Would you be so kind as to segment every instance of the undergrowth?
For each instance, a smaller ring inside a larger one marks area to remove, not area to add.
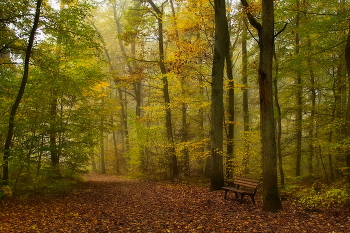
[[[298,184],[290,186],[285,189],[285,192],[294,199],[294,204],[298,204],[302,206],[308,210],[314,211],[322,209],[327,210],[334,210],[350,206],[350,189],[348,185],[336,183],[332,185],[328,186],[320,183],[316,181],[313,185],[302,185]]]

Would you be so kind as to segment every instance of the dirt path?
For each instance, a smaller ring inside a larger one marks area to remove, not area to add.
[[[88,180],[78,189],[64,196],[34,197],[23,199],[17,199],[0,204],[0,232],[121,232],[349,232],[350,226],[350,216],[341,211],[336,215],[329,215],[329,213],[308,213],[284,202],[285,211],[278,214],[268,214],[261,211],[260,203],[255,206],[248,202],[241,205],[234,201],[223,200],[223,192],[209,192],[204,188],[197,188],[186,186],[178,186],[129,180],[107,175],[88,175]]]

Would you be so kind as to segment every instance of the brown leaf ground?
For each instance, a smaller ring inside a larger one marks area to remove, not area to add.
[[[346,210],[330,212],[309,212],[283,201],[284,211],[277,214],[266,213],[262,211],[260,202],[255,206],[248,200],[241,205],[235,200],[223,200],[223,191],[211,192],[204,188],[182,185],[161,184],[153,182],[129,180],[107,175],[88,175],[88,180],[79,188],[67,194],[59,196],[38,196],[26,198],[11,198],[0,205],[0,232],[108,232],[350,232],[350,216]]]

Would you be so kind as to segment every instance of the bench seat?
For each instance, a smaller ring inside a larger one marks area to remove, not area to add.
[[[240,194],[240,202],[241,204],[243,201],[244,196],[249,196],[252,200],[253,204],[255,204],[255,195],[257,191],[257,186],[258,188],[259,181],[245,178],[239,177],[235,177],[233,187],[223,187],[221,188],[225,191],[224,198],[225,199],[227,199],[227,194],[228,192],[232,192],[235,194],[236,198],[239,198],[239,195],[237,194]]]

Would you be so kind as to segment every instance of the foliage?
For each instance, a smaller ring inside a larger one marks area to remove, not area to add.
[[[25,185],[15,187],[15,196],[27,197],[34,196],[38,194],[43,195],[62,195],[72,191],[76,188],[79,182],[83,179],[76,174],[73,178],[69,173],[68,176],[56,177],[55,171],[54,171],[49,167],[45,167],[47,168],[43,168],[39,176],[37,176],[35,180],[27,181]]]
[[[111,104],[111,108],[107,111],[101,111],[101,100],[107,95],[105,90],[108,85],[104,81],[104,73],[105,61],[101,59],[99,44],[96,40],[96,33],[86,20],[93,5],[82,2],[78,3],[71,2],[62,4],[60,9],[52,8],[49,4],[44,7],[40,25],[40,32],[35,45],[30,68],[30,76],[24,97],[15,123],[16,127],[9,163],[11,184],[15,192],[20,187],[32,186],[34,180],[44,180],[48,178],[73,177],[87,171],[91,156],[99,139],[100,125],[101,119],[113,113],[115,104]],[[0,65],[2,90],[0,94],[2,115],[1,116],[1,135],[5,135],[8,118],[8,110],[14,98],[15,91],[19,85],[19,78],[22,71],[21,62],[21,49],[15,50],[12,43],[3,40],[4,45],[11,54],[6,63]],[[17,19],[2,18],[2,26],[25,39],[27,25],[31,19],[30,14],[25,13],[16,15]],[[25,9],[30,10],[32,6],[28,1],[20,8],[9,1],[6,6],[20,10]],[[56,150],[59,160],[59,168],[52,167],[52,157]],[[10,17],[5,14],[1,17]],[[2,143],[5,138],[1,138]],[[44,181],[45,185],[50,185]]]
[[[345,187],[326,186],[321,184],[319,181],[316,181],[312,187],[302,186],[298,185],[290,186],[286,189],[286,193],[292,196],[294,200],[305,208],[312,210],[328,209],[329,210],[337,210],[348,207],[350,203],[350,199],[349,188]]]
[[[15,191],[24,184],[40,187],[34,180],[41,180],[43,187],[54,180],[42,181],[49,177],[59,179],[50,166],[52,153],[59,152],[61,177],[72,177],[85,172],[91,164],[93,169],[100,171],[104,153],[107,173],[114,173],[158,180],[168,179],[169,161],[167,157],[168,143],[166,139],[162,76],[157,65],[158,49],[158,29],[154,15],[147,1],[112,0],[103,2],[85,1],[63,1],[61,6],[45,3],[31,62],[30,76],[24,97],[19,109],[10,161],[11,190]],[[275,39],[274,78],[277,82],[278,100],[281,113],[281,147],[282,165],[287,186],[298,180],[298,185],[309,185],[319,178],[328,185],[347,175],[346,158],[350,140],[345,137],[344,131],[349,89],[344,53],[348,30],[350,13],[348,1],[323,0],[307,1],[275,1],[275,33],[286,27]],[[205,179],[209,172],[209,136],[211,79],[214,33],[214,11],[210,1],[196,0],[190,1],[174,0],[170,1],[154,1],[163,11],[165,50],[164,61],[167,75],[173,124],[174,143],[181,173],[177,180]],[[245,13],[240,6],[230,1],[227,10],[230,25],[235,95],[235,120],[226,123],[234,124],[235,129],[234,174],[259,179],[261,175],[261,144],[259,118],[259,93],[257,80],[258,58],[257,32],[245,21]],[[4,143],[9,111],[20,83],[23,55],[33,16],[34,0],[25,1],[0,0],[0,143]],[[311,188],[294,187],[292,194],[310,208],[340,206],[346,203],[337,203],[337,197],[344,196],[343,200],[348,199],[344,184],[315,193]],[[242,39],[244,24],[248,27],[247,47],[248,51],[247,87],[242,86]],[[248,105],[250,113],[249,132],[243,130],[242,92],[246,88],[248,92]],[[295,179],[297,149],[296,144],[296,132],[302,133],[301,158],[301,176]],[[260,22],[261,1],[249,1],[252,8],[248,9]],[[296,124],[296,110],[302,108],[302,125]],[[225,106],[228,102],[228,80],[224,80]],[[296,104],[296,91],[301,90],[302,107]],[[297,74],[301,74],[301,84],[296,83]],[[56,135],[56,146],[51,140]],[[296,42],[298,35],[299,47]]]

